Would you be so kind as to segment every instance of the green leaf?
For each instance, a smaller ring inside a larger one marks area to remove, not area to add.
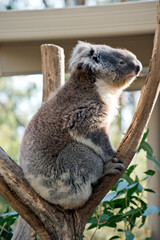
[[[144,191],[151,192],[152,193],[156,193],[154,190],[146,188],[144,188]]]
[[[135,183],[131,177],[129,177],[125,172],[122,177],[130,184],[134,184]]]
[[[142,149],[147,152],[147,155],[152,156],[153,154],[153,150],[151,146],[146,142],[143,142],[142,147],[141,145],[141,149]]]
[[[138,208],[130,210],[123,215],[127,216],[134,215],[138,213],[141,213],[142,212],[141,208]]]
[[[141,178],[141,182],[151,177],[152,176],[148,175],[142,179]]]
[[[109,219],[111,217],[107,214],[102,214],[100,217],[100,223],[102,223]]]
[[[108,194],[103,198],[102,202],[103,201],[109,201],[113,199],[117,196],[117,193],[115,192],[113,192]]]
[[[160,169],[160,162],[156,160],[153,156],[147,155],[147,158],[155,163],[158,169],[159,171]]]
[[[143,172],[147,175],[153,176],[155,173],[155,171],[154,171],[150,169],[151,170],[149,170],[145,172]]]
[[[123,182],[119,182],[119,183],[116,190],[118,192],[123,190],[126,189],[129,184],[127,181],[121,181]]]
[[[118,232],[124,232],[126,230],[121,229],[117,229]]]
[[[112,228],[116,228],[117,226],[118,225],[114,222],[108,222],[102,226],[107,226]]]
[[[126,170],[125,174],[126,173],[129,177],[130,175],[137,166],[137,164],[133,165],[132,165]]]
[[[1,217],[12,216],[13,217],[14,216],[18,216],[18,213],[16,212],[7,212],[3,214],[2,213]]]
[[[131,232],[125,231],[125,234],[126,240],[133,240],[134,238],[134,236]]]
[[[138,183],[136,183],[129,185],[127,188],[127,189],[131,189],[135,187],[137,185],[138,187]]]
[[[147,204],[140,198],[136,196],[133,196],[130,198],[135,199],[139,202],[141,203],[141,207],[143,211],[146,210],[147,206]]]
[[[6,217],[2,217],[4,218],[0,221],[0,225],[2,226],[7,223],[7,224],[12,225],[16,220],[18,216],[18,214],[16,214]]]
[[[146,218],[146,216],[142,216],[142,222],[140,226],[139,227],[140,229],[143,225],[144,226]]]
[[[119,199],[115,199],[111,201],[108,203],[111,208],[113,209],[120,208],[122,212],[126,207],[126,199],[124,198],[117,198]]]
[[[114,191],[116,191],[116,189],[118,185],[119,182],[124,180],[122,179],[124,178],[120,178],[117,182],[112,188],[111,190]]]
[[[143,216],[148,216],[155,213],[160,213],[160,209],[156,206],[154,205],[150,205],[145,211],[143,214]]]
[[[131,203],[137,207],[138,205],[136,202],[131,199],[130,198],[130,203]]]
[[[132,233],[122,229],[118,229],[119,232],[125,232],[125,236],[127,240],[133,240],[134,239],[134,235]]]
[[[112,222],[116,223],[121,221],[126,217],[122,214],[117,214],[113,216],[108,219],[107,224],[108,226],[108,223],[112,223]]]
[[[104,214],[106,214],[111,217],[112,216],[115,214],[107,209],[109,208],[105,208],[104,210]]]
[[[141,192],[143,191],[143,188],[141,184],[139,182],[138,187],[138,191]]]
[[[128,190],[127,194],[127,198],[131,197],[137,190],[138,188],[138,182],[135,186]]]
[[[97,227],[97,224],[92,224],[86,229],[89,230]]]
[[[96,217],[91,217],[88,219],[88,223],[96,224],[97,226],[98,222],[98,221]]]
[[[145,133],[144,133],[140,144],[138,148],[137,153],[142,149],[141,147],[144,142],[146,139],[148,135],[149,131],[149,129],[147,129]]]
[[[109,240],[117,239],[120,238],[120,237],[116,235],[116,236],[111,237]]]

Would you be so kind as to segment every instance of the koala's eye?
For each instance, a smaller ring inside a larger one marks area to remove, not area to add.
[[[127,64],[122,60],[121,60],[117,63],[121,66],[125,66]]]

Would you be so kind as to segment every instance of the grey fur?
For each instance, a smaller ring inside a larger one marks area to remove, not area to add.
[[[129,85],[135,78],[142,68],[141,64],[133,54],[126,50],[116,49],[103,45],[95,45],[83,42],[79,42],[73,51],[70,61],[70,66],[71,76],[64,86],[59,89],[48,101],[44,103],[30,122],[25,132],[20,149],[20,162],[26,177],[35,190],[42,197],[51,203],[60,205],[66,209],[72,209],[80,207],[87,201],[91,194],[92,190],[92,184],[96,183],[99,178],[106,174],[119,174],[124,168],[123,164],[115,158],[116,151],[112,146],[109,139],[108,131],[110,123],[115,115],[118,104],[118,99],[123,89]]]

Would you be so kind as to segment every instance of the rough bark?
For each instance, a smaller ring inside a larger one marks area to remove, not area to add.
[[[36,192],[31,187],[24,177],[21,168],[10,158],[7,155],[1,148],[0,151],[0,193],[8,202],[32,227],[42,239],[47,240],[51,239],[60,240],[67,240],[72,239],[77,240],[81,240],[84,228],[88,218],[92,213],[97,205],[107,193],[120,177],[121,176],[103,177],[95,187],[92,195],[86,204],[80,209],[73,211],[66,211],[56,206],[52,205],[40,198]],[[155,37],[153,52],[148,73],[144,87],[143,87],[139,103],[131,124],[124,137],[118,149],[117,157],[123,160],[124,165],[127,167],[134,155],[144,130],[148,122],[160,90],[160,16],[160,6],[159,9],[158,22]],[[46,96],[49,96],[50,92],[47,92]],[[49,79],[50,75],[48,75]]]
[[[61,47],[51,44],[45,44],[41,46],[41,61],[42,65],[43,81],[43,98],[42,100],[43,102],[49,98],[52,93],[60,86],[64,84],[64,51]]]

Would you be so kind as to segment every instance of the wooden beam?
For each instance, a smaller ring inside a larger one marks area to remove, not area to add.
[[[89,37],[119,36],[141,34],[149,34],[154,33],[156,25],[156,19],[157,1],[141,1],[139,2],[112,4],[101,6],[67,8],[57,9],[50,9],[26,11],[11,11],[1,12],[0,17],[0,43],[4,42],[23,41],[31,41],[47,39],[49,40],[62,39],[84,38]]]
[[[49,41],[46,38],[42,41],[28,42],[6,43],[0,45],[0,76],[26,75],[33,74],[41,74],[40,49],[40,45],[49,43],[54,44],[60,46],[64,48],[66,60],[65,69],[68,70],[68,61],[72,49],[76,44],[78,40],[87,41],[92,43],[101,44],[106,44],[115,47],[126,48],[136,54],[139,60],[142,62],[143,66],[148,66],[152,51],[153,43],[153,33],[148,35],[125,36],[109,37],[101,37],[83,38],[66,40],[60,39]]]

